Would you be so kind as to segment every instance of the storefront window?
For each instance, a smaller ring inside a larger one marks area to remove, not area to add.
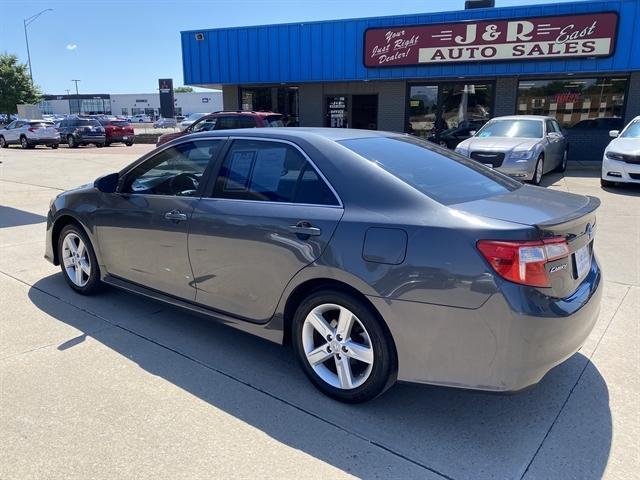
[[[419,137],[437,139],[445,132],[456,130],[463,130],[468,131],[477,130],[490,118],[493,104],[493,85],[488,83],[478,84],[448,84],[411,86],[409,104],[409,132]]]
[[[563,127],[581,129],[602,127],[608,129],[614,129],[617,124],[622,122],[624,103],[624,94],[627,82],[627,78],[573,78],[569,79],[533,80],[519,81],[517,106],[518,114],[531,114],[555,117]]]
[[[298,106],[298,87],[254,87],[252,88],[241,88],[241,109],[244,111],[270,111],[280,113],[284,116],[283,121],[286,126],[298,126],[299,121]]]

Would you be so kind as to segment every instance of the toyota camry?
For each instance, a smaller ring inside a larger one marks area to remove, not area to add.
[[[361,402],[378,396],[399,380],[499,392],[516,391],[537,383],[552,368],[577,352],[591,331],[598,315],[602,286],[601,272],[593,248],[599,199],[525,185],[475,161],[405,134],[343,129],[281,128],[275,129],[213,131],[181,137],[149,153],[121,171],[101,177],[93,183],[61,194],[52,201],[47,221],[45,258],[60,266],[67,285],[80,294],[94,294],[107,284],[190,310],[275,342],[291,344],[302,370],[319,390],[340,401]]]

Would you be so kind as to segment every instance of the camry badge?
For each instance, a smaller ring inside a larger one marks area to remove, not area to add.
[[[561,270],[566,269],[567,265],[565,262],[564,264],[562,264],[554,266],[550,269],[550,273],[554,273]]]

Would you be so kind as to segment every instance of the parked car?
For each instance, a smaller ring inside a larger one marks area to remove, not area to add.
[[[456,127],[447,129],[439,133],[439,135],[433,135],[428,138],[428,140],[446,148],[455,149],[459,143],[471,137],[472,133],[480,129],[488,120],[468,120],[462,122]]]
[[[277,113],[271,112],[235,111],[223,111],[205,115],[182,131],[169,133],[162,135],[158,138],[156,146],[159,146],[169,141],[182,136],[203,131],[248,128],[279,127],[283,127],[283,115]]]
[[[176,119],[172,118],[159,118],[153,125],[154,128],[171,128],[176,127],[177,124]]]
[[[614,138],[606,148],[603,157],[601,179],[601,185],[605,187],[612,186],[617,183],[633,183],[640,184],[640,116],[637,116],[620,132],[616,130],[609,131],[610,137]]]
[[[568,150],[568,144],[560,126],[554,118],[534,115],[498,116],[488,122],[472,137],[460,143],[456,148],[456,152],[513,177],[532,182],[536,185],[540,184],[544,174],[554,170],[562,172],[566,169]]]
[[[582,120],[574,124],[569,130],[602,130],[607,131],[614,130],[621,130],[624,126],[623,119],[619,117],[601,117]]]
[[[179,127],[181,130],[185,130],[195,122],[206,115],[208,114],[206,113],[194,113],[185,118],[180,122]]]
[[[97,147],[103,147],[106,141],[105,130],[97,120],[92,118],[76,117],[70,117],[61,121],[59,126],[61,142],[67,143],[70,148],[76,148],[81,145],[93,144]]]
[[[149,115],[141,114],[137,114],[126,118],[132,123],[150,123],[152,120],[150,116]]]
[[[0,130],[0,148],[5,148],[12,144],[20,144],[24,149],[33,148],[37,145],[45,145],[55,149],[59,146],[61,139],[58,131],[52,122],[41,120],[15,120]]]
[[[135,136],[133,128],[128,121],[120,119],[104,119],[99,121],[104,128],[105,132],[105,146],[108,146],[113,143],[123,143],[127,146],[133,146]]]
[[[342,129],[274,128],[204,132],[186,136],[153,151],[118,172],[98,178],[94,184],[60,194],[53,200],[47,218],[45,258],[60,266],[67,285],[80,294],[93,294],[105,283],[191,310],[278,343],[290,340],[299,363],[313,384],[327,395],[345,402],[367,401],[383,392],[398,380],[495,391],[517,391],[540,381],[546,372],[575,353],[589,336],[598,316],[603,284],[599,264],[593,252],[598,199],[526,185],[487,167],[422,140],[398,133]]]

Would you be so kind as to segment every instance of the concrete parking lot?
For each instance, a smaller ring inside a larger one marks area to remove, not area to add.
[[[640,466],[640,190],[631,188],[600,189],[597,170],[571,166],[564,177],[556,173],[545,178],[545,186],[602,198],[595,246],[605,272],[605,294],[598,324],[580,352],[549,373],[537,387],[517,395],[501,396],[420,385],[398,385],[371,403],[349,407],[319,395],[295,365],[291,349],[280,347],[159,303],[111,289],[96,297],[81,297],[67,288],[59,270],[43,259],[46,214],[50,199],[62,190],[92,181],[99,175],[115,171],[149,150],[151,145],[72,149],[0,149],[0,479],[123,478],[339,478],[350,477],[394,479],[637,479]]]

